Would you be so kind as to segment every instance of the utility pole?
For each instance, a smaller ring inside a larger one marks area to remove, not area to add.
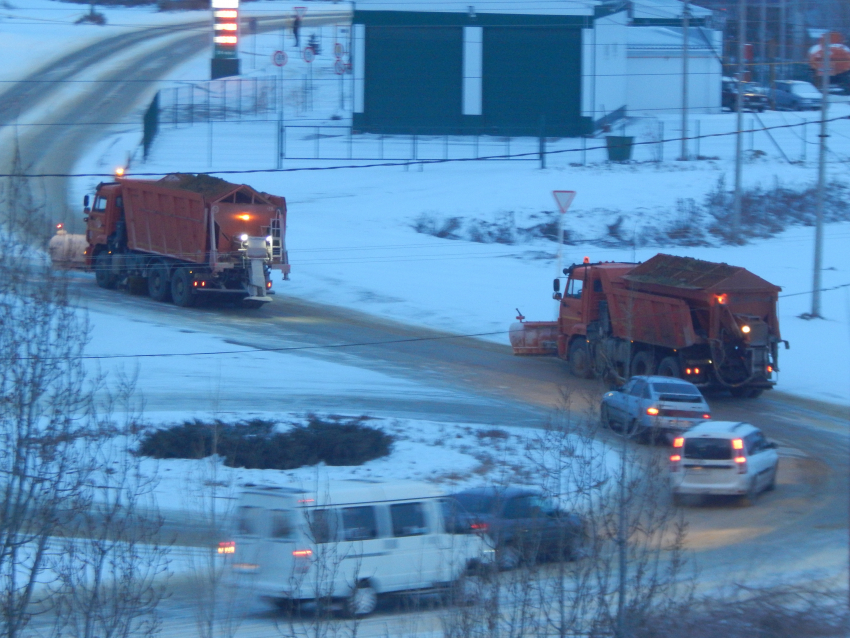
[[[681,154],[680,161],[688,161],[688,71],[689,54],[689,21],[690,13],[689,0],[684,0],[682,27],[683,31],[683,44],[682,57],[683,61],[682,74],[682,125]]]
[[[744,57],[747,21],[746,17],[747,9],[746,0],[740,0],[738,8],[738,69],[736,103],[737,126],[736,145],[735,184],[732,229],[732,236],[736,242],[739,233],[742,213],[742,187],[743,135],[742,131],[743,125],[743,83],[745,72]]]
[[[821,85],[822,95],[821,118],[819,141],[819,162],[816,204],[816,218],[814,264],[812,307],[810,318],[821,318],[821,287],[824,201],[826,176],[827,130],[828,103],[830,79],[830,59],[831,33],[827,32],[822,37],[822,50]]]
[[[766,33],[767,15],[767,0],[761,0],[760,13],[759,36],[760,41],[759,46],[759,69],[758,76],[759,82],[763,87],[766,83],[767,59],[767,37]]]
[[[779,19],[779,45],[780,71],[779,78],[784,80],[786,77],[785,71],[787,56],[787,13],[786,0],[779,0],[779,10],[780,14]]]

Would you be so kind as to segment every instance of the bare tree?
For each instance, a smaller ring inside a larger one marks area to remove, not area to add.
[[[71,306],[65,279],[53,273],[33,243],[39,227],[33,222],[43,218],[31,195],[27,181],[13,177],[3,186],[0,222],[0,312],[0,371],[0,636],[18,637],[31,619],[36,605],[47,601],[56,577],[48,571],[52,540],[72,513],[85,505],[84,491],[92,471],[88,442],[98,434],[94,412],[94,395],[101,380],[87,376],[80,357],[88,339],[87,319]],[[17,152],[11,173],[20,174],[20,157]]]
[[[120,638],[152,636],[158,632],[159,624],[156,610],[165,590],[168,547],[161,538],[162,521],[154,495],[157,480],[142,471],[139,457],[134,453],[143,430],[140,424],[140,412],[132,402],[135,385],[132,379],[121,380],[114,394],[109,394],[97,415],[99,441],[92,449],[93,465],[89,480],[82,493],[85,503],[70,524],[54,569],[62,586],[56,599],[56,635],[72,638]]]

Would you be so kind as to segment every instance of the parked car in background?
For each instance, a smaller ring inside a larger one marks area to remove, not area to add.
[[[772,97],[777,110],[816,110],[821,108],[822,102],[822,94],[816,87],[809,82],[793,80],[777,81],[772,92]]]
[[[672,443],[675,437],[711,417],[710,407],[697,387],[691,383],[674,377],[652,376],[635,376],[619,389],[603,394],[600,412],[602,424],[647,442],[660,441]]]
[[[742,98],[743,102],[743,110],[762,112],[768,107],[768,99],[767,92],[764,88],[752,83],[740,83],[743,88]],[[732,78],[722,78],[721,108],[733,111],[737,111],[737,95],[739,86],[739,82]]]
[[[409,482],[387,483],[353,481],[331,481],[317,488],[306,489],[280,486],[257,486],[246,489],[239,497],[234,538],[219,544],[218,552],[228,560],[232,585],[250,590],[282,607],[320,598],[335,601],[351,616],[365,616],[375,609],[380,595],[407,591],[444,590],[461,586],[494,560],[494,550],[483,535],[472,533],[453,534],[447,530],[442,512],[444,496],[437,488],[427,484]]]
[[[448,529],[462,530],[471,529],[488,536],[496,550],[496,561],[501,569],[513,569],[523,562],[533,563],[542,558],[560,560],[577,558],[584,539],[584,521],[579,515],[561,510],[549,499],[536,490],[516,487],[499,488],[495,487],[481,487],[463,491],[450,495],[455,502],[447,511]]]
[[[748,504],[753,504],[760,492],[775,489],[778,469],[778,456],[775,443],[768,441],[759,429],[747,422],[708,421],[692,428],[674,441],[672,454],[670,458],[670,482],[674,499],[679,500],[682,495],[741,495]]]

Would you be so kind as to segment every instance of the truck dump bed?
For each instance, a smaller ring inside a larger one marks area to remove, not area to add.
[[[129,249],[178,258],[187,262],[203,263],[207,262],[208,230],[207,208],[203,196],[199,193],[164,185],[160,182],[141,180],[123,179],[122,183],[124,191],[124,206],[127,229],[127,244]]]

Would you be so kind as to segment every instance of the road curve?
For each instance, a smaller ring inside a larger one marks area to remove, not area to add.
[[[124,314],[220,336],[232,343],[252,347],[314,347],[299,353],[371,369],[444,391],[432,401],[423,396],[388,401],[371,399],[334,404],[332,397],[307,397],[311,405],[455,420],[538,426],[567,398],[573,411],[594,407],[603,388],[595,382],[572,379],[557,359],[514,358],[507,347],[409,326],[344,309],[287,297],[284,284],[273,304],[253,314],[241,310],[179,309],[142,298],[96,288],[90,276],[74,279],[83,304],[106,313]],[[768,394],[757,400],[716,399],[711,402],[716,418],[751,421],[781,443],[782,461],[778,491],[762,497],[755,508],[740,508],[725,502],[686,508],[691,545],[699,562],[716,581],[746,573],[764,575],[832,569],[846,564],[848,502],[848,442],[846,417],[799,404],[790,398]],[[207,45],[208,34],[189,31],[183,25],[152,32],[109,38],[55,63],[72,75],[112,55],[122,54],[122,65],[106,72],[111,86],[106,94],[98,84],[85,89],[75,99],[53,105],[51,120],[84,123],[119,120],[130,113],[152,89],[150,85]],[[79,150],[99,140],[100,131],[94,125],[55,129],[37,128],[20,135],[23,157],[37,170],[47,172],[72,172]],[[48,97],[25,82],[11,87],[5,95],[14,96],[17,113],[36,107]],[[65,182],[59,178],[43,184],[50,204],[64,208]],[[171,409],[180,396],[146,396],[149,409]],[[244,392],[219,397],[222,409],[244,407]],[[151,54],[147,48],[132,56],[133,46],[149,45],[153,37],[169,43],[167,49]],[[0,122],[8,122],[14,112],[0,110]],[[423,337],[435,338],[427,341],[404,341]],[[39,72],[30,77],[56,77]],[[339,344],[362,344],[338,349]]]

